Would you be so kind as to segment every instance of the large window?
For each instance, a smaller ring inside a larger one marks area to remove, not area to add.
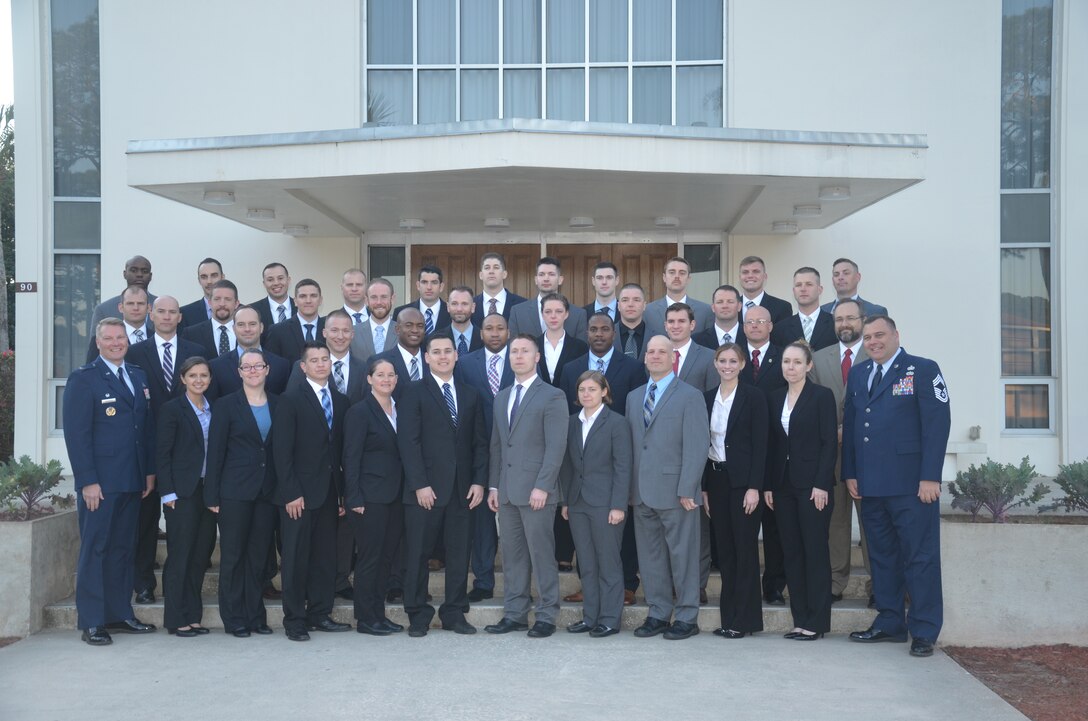
[[[405,125],[501,118],[545,118],[558,120],[722,127],[724,118],[725,0],[363,0],[365,122],[380,125]]]
[[[1050,432],[1054,427],[1054,411],[1051,401],[1054,382],[1052,282],[1053,246],[1051,157],[1053,0],[1003,0],[1001,91],[1000,204],[1000,252],[1001,368],[1005,391],[1005,426],[1007,430]]]

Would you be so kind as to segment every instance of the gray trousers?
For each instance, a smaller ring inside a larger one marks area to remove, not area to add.
[[[829,530],[829,545],[832,587],[832,594],[842,594],[848,584],[851,568],[851,555],[852,535],[851,531],[853,510],[857,504],[862,551],[865,569],[871,575],[867,543],[860,519],[860,501],[855,501],[850,497],[845,483],[840,482],[836,484],[833,490],[833,506]],[[871,580],[865,590],[871,594]]]
[[[620,554],[624,525],[612,525],[608,524],[609,508],[591,506],[579,501],[568,509],[571,530],[576,549],[583,596],[583,621],[589,626],[603,625],[619,629],[624,599],[624,573]]]
[[[551,502],[539,511],[533,511],[528,505],[518,506],[508,503],[499,505],[498,515],[504,577],[504,616],[518,623],[527,623],[531,602],[531,582],[535,579],[539,593],[539,600],[535,609],[535,621],[556,624],[559,613],[559,587],[558,566],[555,557],[554,523],[556,504]]]
[[[705,509],[705,504],[698,507],[700,522],[700,538],[699,542],[700,546],[699,569],[699,588],[704,591],[708,584],[712,558],[711,547],[712,542],[711,537],[710,520],[706,514]]]
[[[643,503],[634,507],[635,529],[641,575],[650,617],[665,622],[671,621],[675,610],[675,620],[693,624],[697,622],[699,606],[700,552],[700,516],[704,513],[701,506],[689,512],[680,507],[656,511]],[[672,601],[674,588],[676,593],[676,602]]]

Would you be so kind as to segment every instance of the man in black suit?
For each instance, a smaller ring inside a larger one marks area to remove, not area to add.
[[[373,357],[389,360],[397,370],[398,383],[393,395],[398,402],[406,386],[411,382],[421,380],[429,371],[421,348],[425,335],[425,325],[422,313],[416,307],[408,306],[399,310],[394,322],[394,332],[397,338],[397,346]]]
[[[793,278],[793,293],[798,305],[798,313],[775,325],[773,343],[784,348],[796,340],[804,339],[814,352],[837,343],[834,319],[830,313],[821,309],[820,296],[822,289],[819,272],[813,267],[802,267],[795,272]]]
[[[258,311],[251,306],[240,306],[234,311],[233,326],[237,343],[234,351],[211,360],[209,364],[212,378],[204,397],[212,401],[241,389],[242,383],[238,368],[240,355],[246,350],[262,350],[268,369],[265,385],[266,391],[278,395],[284,393],[293,365],[284,358],[262,349],[263,323],[260,321]]]
[[[570,312],[570,305],[566,297],[558,293],[551,293],[543,297],[542,308],[546,331],[538,337],[537,341],[541,356],[538,371],[542,379],[552,386],[559,387],[565,365],[575,358],[585,354],[589,350],[586,343],[568,333],[564,326]]]
[[[156,299],[152,314],[154,333],[148,339],[130,346],[125,357],[126,361],[141,368],[147,377],[152,416],[157,419],[160,409],[165,402],[182,394],[185,390],[179,379],[178,369],[189,357],[202,355],[203,351],[200,346],[178,337],[176,330],[181,317],[178,302],[172,296],[161,296]],[[161,508],[158,491],[152,490],[140,502],[136,544],[134,552],[134,578],[133,588],[136,604],[155,603],[154,591],[157,585],[154,572]]]
[[[837,298],[821,306],[826,312],[833,313],[838,304],[843,301],[849,299],[857,301],[861,307],[863,317],[871,317],[877,315],[887,315],[888,311],[886,307],[860,297],[858,287],[862,277],[858,265],[852,260],[848,258],[838,258],[833,262],[832,273],[832,279]]]
[[[505,318],[499,312],[484,316],[481,329],[483,348],[458,359],[455,369],[459,381],[476,388],[482,398],[485,429],[485,433],[489,442],[493,427],[493,410],[494,398],[514,381],[514,375],[507,358],[508,325]],[[471,561],[474,580],[472,589],[467,596],[470,601],[476,602],[493,597],[495,581],[494,568],[498,539],[495,514],[485,502],[473,509],[474,516]]]
[[[742,305],[740,291],[733,286],[725,284],[718,287],[713,293],[711,306],[715,319],[713,324],[710,328],[692,335],[692,340],[698,344],[715,351],[722,345],[726,343],[735,343],[743,348],[746,343],[743,327],[740,321],[740,312]]]
[[[483,285],[483,292],[474,298],[475,308],[472,319],[474,325],[480,327],[486,314],[497,313],[509,322],[511,309],[518,304],[525,302],[526,298],[508,291],[504,286],[507,275],[505,257],[496,252],[486,252],[481,258],[479,277]]]
[[[296,315],[282,324],[276,324],[268,334],[267,349],[273,353],[287,359],[291,364],[301,360],[302,350],[306,343],[321,340],[325,320],[318,315],[322,300],[321,286],[313,279],[305,278],[296,283],[295,288]]]
[[[618,322],[618,301],[616,295],[619,284],[618,268],[610,261],[600,261],[595,265],[591,279],[592,284],[595,290],[595,300],[583,307],[588,317],[598,312],[605,312],[614,322]]]
[[[267,342],[267,334],[275,324],[292,318],[296,311],[294,302],[290,296],[291,281],[289,273],[284,264],[275,261],[266,265],[262,272],[262,282],[267,295],[249,304],[257,312],[264,329],[261,338],[262,344]]]
[[[755,306],[761,306],[767,309],[770,314],[770,319],[775,323],[786,320],[792,313],[792,305],[787,301],[773,296],[765,292],[764,288],[768,275],[766,271],[764,261],[759,257],[754,255],[743,258],[740,262],[740,277],[743,294],[742,318],[746,320],[750,309]]]
[[[202,345],[204,358],[211,359],[221,355],[229,355],[237,345],[234,327],[233,315],[238,306],[236,286],[230,280],[220,280],[214,285],[211,298],[212,316],[210,320],[188,325],[182,332],[183,339]]]
[[[272,423],[278,437],[272,452],[277,475],[276,502],[280,507],[283,542],[283,567],[282,571],[284,627],[287,637],[294,641],[309,641],[308,630],[335,632],[350,630],[351,626],[333,621],[330,617],[333,605],[336,568],[336,518],[343,514],[342,423],[349,404],[347,398],[329,388],[331,365],[328,349],[316,340],[305,344],[300,362],[306,375],[306,383],[289,390],[279,400]]]
[[[428,557],[441,533],[445,552],[445,600],[438,612],[443,629],[471,635],[477,631],[464,617],[468,609],[467,584],[471,538],[471,510],[481,504],[488,470],[488,455],[481,396],[471,385],[455,382],[454,374],[457,352],[450,337],[434,335],[426,340],[426,361],[430,371],[420,382],[409,385],[398,404],[398,441],[405,472],[405,484],[403,496],[406,534],[404,606],[409,619],[409,637],[424,636],[436,611],[426,601],[428,581]]]
[[[134,284],[125,289],[120,296],[121,300],[116,306],[124,325],[130,346],[143,341],[150,337],[154,331],[154,326],[148,312],[149,308],[149,301],[146,289],[142,286]],[[86,357],[86,362],[91,363],[98,357],[99,351],[96,342],[96,338],[92,335]]]
[[[352,322],[353,326],[358,326],[365,322],[369,319],[369,312],[367,308],[367,276],[360,268],[350,268],[342,274],[341,291],[344,303],[342,308],[348,315]]]
[[[149,285],[153,275],[150,261],[145,256],[137,255],[126,261],[122,274],[126,288],[133,285],[137,285],[148,291],[148,302],[149,306],[154,303],[156,296],[149,291]],[[101,302],[93,311],[90,324],[92,331],[96,328],[99,321],[107,317],[121,318],[119,307],[122,301],[121,295],[116,295]]]
[[[394,320],[398,317],[399,311],[405,308],[417,308],[424,317],[426,335],[430,336],[438,329],[450,325],[451,319],[447,308],[440,296],[444,289],[443,271],[438,267],[433,265],[426,265],[421,267],[417,274],[416,288],[420,298],[415,302],[401,306],[394,311]]]
[[[214,258],[209,257],[204,259],[198,264],[197,273],[198,280],[204,293],[201,298],[181,308],[182,318],[178,328],[182,331],[189,326],[212,319],[211,297],[214,286],[217,282],[225,278],[220,262]]]
[[[483,347],[480,335],[479,324],[473,322],[475,306],[471,289],[466,286],[457,286],[449,291],[448,298],[448,306],[451,323],[447,326],[440,328],[436,331],[452,338],[459,356],[462,357]]]
[[[641,363],[645,353],[645,343],[648,338],[644,316],[646,305],[646,299],[645,290],[638,283],[627,283],[620,289],[617,303],[619,318],[617,325],[616,342],[617,349],[628,357]]]
[[[762,306],[755,306],[748,311],[744,326],[747,339],[747,361],[740,375],[740,382],[758,386],[768,398],[774,390],[787,384],[780,366],[782,348],[771,343],[769,339],[774,327],[769,310]],[[785,587],[784,557],[774,511],[764,507],[761,522],[763,534],[764,554],[763,594],[764,600],[773,605],[784,605],[785,601],[782,592]],[[781,408],[769,408],[769,417],[774,422],[781,414]]]

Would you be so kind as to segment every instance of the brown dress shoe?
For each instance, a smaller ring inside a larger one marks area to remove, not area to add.
[[[624,589],[624,606],[630,606],[635,604],[635,592],[627,589]]]
[[[576,603],[583,602],[584,598],[581,590],[568,595],[563,598],[564,602]]]

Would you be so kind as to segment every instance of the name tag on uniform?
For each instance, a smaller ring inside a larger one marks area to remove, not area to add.
[[[143,393],[145,397],[145,400],[150,400],[150,395],[149,388],[145,387],[143,389]]]
[[[107,397],[100,400],[101,405],[102,404],[114,403],[118,400],[117,399],[112,397]]]
[[[914,378],[912,374],[904,377],[895,383],[892,390],[893,397],[894,396],[914,395]]]

